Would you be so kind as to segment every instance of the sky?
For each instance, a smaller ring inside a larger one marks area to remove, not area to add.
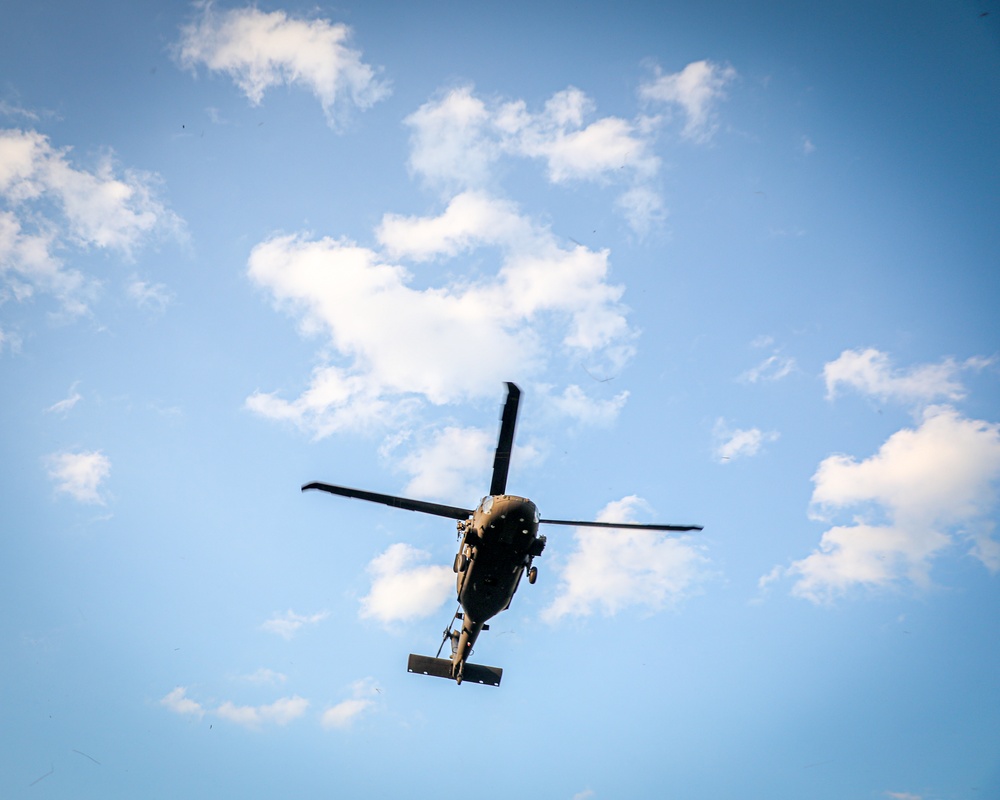
[[[0,28],[0,577],[1,795],[13,798],[405,797],[709,798],[949,800],[1000,797],[1000,326],[1000,151],[1000,7],[990,0],[963,2],[530,3],[58,2],[4,3]],[[550,527],[536,585],[526,583],[478,641],[472,661],[505,669],[499,689],[407,674],[407,654],[433,655],[455,606],[453,522],[299,489],[316,480],[473,508],[487,490],[506,380],[523,390],[508,491],[534,500],[544,517],[704,525],[691,535]]]

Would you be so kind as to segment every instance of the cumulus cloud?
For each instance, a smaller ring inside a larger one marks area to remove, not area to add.
[[[175,55],[181,66],[193,70],[203,64],[209,71],[227,74],[254,106],[260,104],[266,91],[274,86],[287,85],[302,86],[312,92],[320,102],[329,123],[335,127],[347,107],[368,108],[389,94],[388,85],[376,77],[377,71],[362,60],[361,52],[348,46],[352,32],[348,26],[321,19],[296,19],[281,11],[265,12],[253,7],[225,10],[216,9],[211,3],[205,3],[193,21],[182,28],[181,37],[175,48]]]
[[[937,364],[925,364],[906,369],[894,368],[888,354],[873,348],[846,350],[834,361],[825,364],[823,373],[828,399],[834,398],[840,389],[845,387],[886,401],[891,400],[909,404],[920,404],[944,400],[953,402],[964,398],[966,391],[959,378],[962,371],[981,369],[991,363],[991,359],[974,357],[962,362],[947,358]]]
[[[118,167],[110,154],[103,155],[92,170],[74,167],[69,160],[69,148],[55,148],[46,136],[32,130],[0,129],[0,301],[11,297],[22,302],[39,293],[53,295],[59,302],[63,313],[70,316],[86,313],[98,290],[100,281],[66,265],[62,255],[69,251],[96,248],[131,258],[136,249],[157,234],[179,235],[183,224],[156,198],[157,177],[148,173]]]
[[[711,138],[717,127],[715,120],[715,107],[726,95],[726,87],[736,79],[737,73],[732,67],[703,60],[689,64],[678,73],[664,74],[659,66],[654,66],[654,78],[639,87],[639,97],[653,104],[665,104],[680,108],[686,120],[681,135],[690,140],[703,143]]]
[[[200,719],[207,713],[228,721],[253,729],[259,729],[262,725],[271,724],[283,727],[303,715],[309,706],[309,701],[297,695],[278,699],[274,703],[255,706],[245,705],[237,705],[230,701],[225,701],[213,709],[208,709],[196,701],[189,698],[185,687],[177,687],[160,700],[160,704],[172,712],[184,716],[192,716]]]
[[[713,430],[713,436],[715,440],[714,453],[716,459],[723,463],[741,457],[751,457],[757,455],[765,443],[776,441],[780,435],[777,431],[764,432],[757,428],[745,429],[730,429],[724,419],[720,418],[716,423]]]
[[[335,728],[342,729],[347,728],[364,712],[373,706],[378,692],[375,680],[369,677],[355,682],[351,687],[351,697],[326,709],[321,718],[321,723],[325,729]]]
[[[278,635],[289,641],[303,626],[316,624],[329,616],[329,611],[324,611],[309,615],[297,614],[290,609],[282,614],[275,614],[261,625],[261,629]]]
[[[104,505],[105,501],[99,490],[102,482],[110,475],[111,465],[110,459],[100,451],[87,451],[85,452],[64,452],[51,455],[47,458],[49,478],[55,481],[57,491],[68,494],[81,503]]]
[[[580,246],[564,247],[549,230],[520,215],[512,204],[473,191],[456,196],[441,215],[430,217],[387,216],[377,231],[381,242],[398,259],[453,258],[486,247],[494,247],[501,261],[497,272],[477,279],[455,278],[439,286],[419,288],[411,271],[377,252],[344,239],[277,236],[253,248],[249,263],[249,277],[271,294],[280,308],[297,317],[303,334],[324,337],[338,363],[317,366],[308,389],[297,400],[287,401],[277,393],[256,392],[246,403],[251,410],[271,418],[289,421],[319,437],[343,430],[395,424],[426,400],[437,405],[493,395],[502,382],[542,371],[559,354],[603,359],[617,369],[632,356],[634,335],[620,300],[624,289],[608,281],[609,253]]]
[[[615,117],[594,118],[597,106],[585,93],[572,86],[548,98],[541,111],[531,112],[524,101],[488,101],[476,96],[469,85],[449,91],[422,106],[405,120],[412,130],[410,169],[433,184],[460,189],[483,186],[489,177],[492,164],[505,155],[541,159],[545,164],[549,180],[556,183],[578,180],[608,180],[624,169],[634,178],[646,179],[658,171],[661,162],[652,152],[650,138],[638,123]]]
[[[384,624],[421,618],[433,614],[455,591],[455,577],[450,566],[426,564],[431,554],[403,543],[392,545],[369,564],[367,570],[372,577],[372,585],[368,594],[361,599],[361,618],[373,618]]]
[[[544,620],[554,623],[567,616],[588,616],[598,611],[609,617],[633,606],[652,612],[674,605],[695,591],[704,578],[707,561],[700,548],[688,536],[667,536],[660,532],[587,528],[580,527],[574,533],[575,547],[561,571],[556,600],[541,613]],[[644,501],[634,495],[608,504],[598,515],[597,521],[634,522],[636,510],[648,508]]]
[[[405,120],[411,131],[410,170],[431,185],[449,192],[486,188],[491,182],[495,164],[505,157],[536,159],[544,164],[549,181],[558,184],[582,181],[631,184],[618,202],[633,228],[643,232],[666,215],[662,200],[649,182],[659,173],[660,159],[653,151],[652,133],[642,120],[628,120],[617,117],[596,117],[596,104],[582,91],[572,86],[551,96],[539,111],[531,111],[523,100],[508,101],[479,98],[470,86],[457,87],[424,104]]]
[[[203,717],[205,710],[199,703],[187,697],[185,687],[177,687],[160,700],[160,704],[174,713],[184,716],[193,716],[199,718]]]
[[[284,726],[303,715],[309,706],[309,701],[295,694],[296,696],[281,698],[270,704],[254,706],[246,705],[238,706],[230,701],[226,701],[217,707],[213,712],[218,717],[249,728],[256,729],[265,724]]]
[[[850,512],[851,521],[827,529],[814,553],[764,578],[763,585],[782,574],[796,579],[792,592],[815,602],[825,602],[855,586],[884,587],[910,583],[921,587],[929,584],[932,562],[959,540],[969,544],[969,552],[992,571],[1000,570],[1000,549],[992,535],[991,517],[997,502],[996,484],[1000,476],[1000,425],[965,417],[950,406],[927,407],[918,427],[896,431],[872,457],[859,461],[847,455],[834,455],[822,461],[813,478],[812,513],[816,518],[833,521],[833,517]]]

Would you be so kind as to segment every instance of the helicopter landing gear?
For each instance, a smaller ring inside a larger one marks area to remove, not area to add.
[[[528,571],[527,575],[529,584],[535,584],[537,577],[538,571],[537,567],[532,566]]]
[[[456,573],[461,573],[465,571],[469,562],[468,556],[462,553],[457,553],[453,565],[453,571]]]

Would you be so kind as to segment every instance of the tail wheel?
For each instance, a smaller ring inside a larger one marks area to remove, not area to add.
[[[537,567],[532,566],[528,571],[527,575],[529,584],[535,584],[537,577],[538,572]]]

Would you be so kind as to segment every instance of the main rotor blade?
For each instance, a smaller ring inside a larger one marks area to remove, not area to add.
[[[515,429],[520,392],[519,388],[512,382],[507,382],[507,396],[501,418],[501,427],[495,455],[490,492],[490,496],[503,495],[505,492]]]
[[[438,504],[417,500],[317,482],[313,482],[302,486],[302,491],[313,489],[324,491],[333,494],[378,503],[401,509],[425,513],[458,520],[464,520],[472,515],[473,510]]]
[[[653,524],[619,523],[607,522],[541,519],[539,523],[546,524],[619,529],[657,530],[679,532],[702,530],[703,526],[692,525],[684,526]]]

